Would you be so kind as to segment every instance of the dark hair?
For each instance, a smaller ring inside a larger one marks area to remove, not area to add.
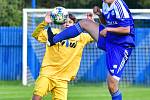
[[[73,20],[74,23],[76,23],[77,19],[76,18],[73,14],[69,13],[69,17],[72,21]]]

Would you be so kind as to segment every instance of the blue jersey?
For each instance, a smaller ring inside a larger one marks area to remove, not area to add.
[[[106,21],[106,27],[123,27],[130,26],[130,33],[127,35],[119,35],[112,32],[108,32],[107,35],[106,41],[109,43],[113,43],[118,44],[124,46],[135,46],[134,41],[134,24],[133,19],[131,15],[131,12],[130,12],[128,7],[124,1],[122,0],[116,0],[109,6],[107,3],[103,2],[102,9],[102,13]]]

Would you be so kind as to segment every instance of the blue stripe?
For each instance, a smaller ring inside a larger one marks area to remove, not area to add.
[[[83,30],[78,22],[76,25],[75,23],[75,26],[80,34],[81,32],[82,34]]]
[[[117,1],[115,1],[115,3],[118,9],[120,17],[123,18],[124,18],[124,14],[120,3]]]
[[[115,3],[117,7],[121,18],[125,17],[124,16],[124,14],[121,6],[119,2],[116,1]]]
[[[112,95],[112,97],[115,97],[121,94],[121,93],[118,89],[117,92],[116,92],[110,95]]]
[[[120,15],[121,16],[123,16],[123,12],[121,6],[119,4],[118,6],[119,10],[118,8]]]
[[[132,18],[131,13],[128,7],[124,1],[122,0],[121,0],[125,8],[128,13],[130,18]]]
[[[123,10],[120,3],[118,2],[119,7],[120,5],[121,12],[123,17],[125,17],[124,14]]]

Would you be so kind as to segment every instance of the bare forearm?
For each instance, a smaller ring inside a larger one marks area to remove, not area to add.
[[[115,28],[109,27],[106,28],[108,32],[113,32],[120,35],[127,35],[130,31],[130,26],[126,26],[128,27],[119,27]]]

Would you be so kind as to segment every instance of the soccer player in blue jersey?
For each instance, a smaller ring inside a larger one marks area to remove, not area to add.
[[[53,45],[58,42],[65,39],[74,37],[78,35],[85,30],[86,31],[97,41],[97,47],[106,51],[106,58],[108,73],[107,80],[108,88],[110,92],[112,99],[113,100],[122,100],[122,95],[119,89],[118,84],[124,68],[125,64],[127,61],[131,53],[133,47],[135,46],[134,41],[134,22],[128,7],[124,1],[122,0],[103,0],[102,9],[102,13],[99,8],[100,7],[95,6],[92,11],[97,15],[98,15],[101,22],[100,25],[92,21],[87,19],[83,20],[81,20],[76,24],[75,25],[70,27],[58,34],[53,37],[51,37],[51,45]]]

